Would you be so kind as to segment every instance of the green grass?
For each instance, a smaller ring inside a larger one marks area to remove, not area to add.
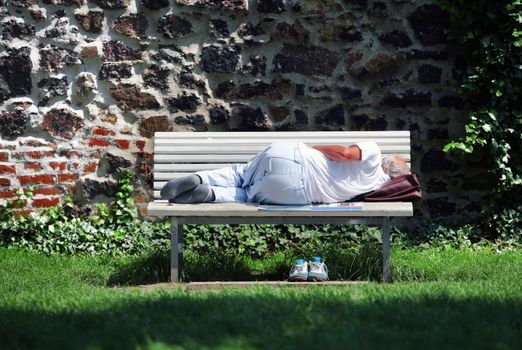
[[[420,250],[393,250],[394,285],[371,283],[354,286],[324,286],[301,289],[287,288],[276,289],[258,288],[214,292],[160,291],[141,291],[120,285],[161,278],[165,274],[163,254],[131,258],[111,258],[47,256],[16,250],[0,249],[0,349],[27,349],[132,349],[136,348],[159,349],[352,349],[360,348],[435,349],[522,349],[522,251],[499,253],[487,252]],[[281,270],[287,256],[279,254],[263,262],[229,258],[225,260],[247,275],[266,275]],[[202,278],[208,271],[192,264],[201,263],[206,259],[193,257],[186,258],[185,266],[194,276],[198,270]],[[131,277],[135,272],[142,277]]]

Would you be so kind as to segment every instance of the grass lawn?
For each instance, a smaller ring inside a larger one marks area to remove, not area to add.
[[[430,250],[421,251],[393,250],[394,284],[388,285],[373,282],[352,286],[324,286],[305,288],[259,288],[205,292],[173,290],[140,291],[126,286],[109,286],[130,265],[129,258],[110,258],[46,256],[40,254],[0,248],[0,349],[46,349],[77,348],[132,349],[136,348],[161,349],[355,349],[363,348],[436,349],[522,349],[522,251],[504,253]]]

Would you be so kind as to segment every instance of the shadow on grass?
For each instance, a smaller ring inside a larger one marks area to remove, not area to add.
[[[156,347],[195,348],[318,349],[349,349],[370,348],[431,349],[522,348],[521,322],[522,306],[519,300],[504,302],[481,298],[452,299],[448,297],[419,295],[414,298],[352,298],[349,291],[345,289],[338,292],[322,293],[291,292],[279,293],[268,292],[188,294],[182,293],[144,295],[130,294],[95,310],[67,311],[43,311],[0,307],[0,341],[2,348],[53,349],[84,349],[88,348],[125,349],[143,348],[152,345]]]
[[[379,244],[369,242],[356,247],[341,247],[331,244],[319,246],[306,246],[271,255],[261,259],[256,259],[236,253],[213,251],[202,254],[190,252],[185,252],[181,265],[181,280],[185,282],[194,281],[242,281],[265,280],[286,280],[293,261],[298,258],[308,258],[315,255],[325,257],[329,271],[330,280],[380,280],[382,271],[382,258]],[[118,267],[116,272],[111,275],[108,282],[108,286],[134,285],[167,282],[170,278],[170,251],[155,251],[131,259]]]

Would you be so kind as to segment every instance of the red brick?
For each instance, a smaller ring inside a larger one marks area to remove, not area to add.
[[[49,207],[54,206],[59,204],[60,200],[59,198],[49,198],[51,199],[45,198],[37,198],[32,201],[32,207],[39,208],[45,207]]]
[[[74,150],[69,150],[67,153],[67,157],[70,158],[75,157],[80,158],[82,154],[81,153],[81,152]]]
[[[16,173],[16,169],[15,165],[1,165],[0,163],[0,174],[14,174]]]
[[[11,184],[10,180],[6,178],[0,178],[0,186],[10,186]]]
[[[15,213],[16,218],[23,217],[24,217],[30,214],[30,213],[34,211],[30,209],[26,209],[22,210],[17,210]]]
[[[92,138],[90,139],[89,140],[89,146],[92,147],[106,147],[109,145],[107,140],[103,139],[98,139]]]
[[[47,196],[54,195],[59,195],[63,194],[63,190],[59,188],[53,187],[46,187],[44,188],[39,188],[33,191],[33,194],[36,195],[43,195]]]
[[[24,169],[27,170],[33,170],[37,171],[42,170],[41,165],[38,163],[25,163],[24,165]]]
[[[136,143],[135,144],[137,148],[141,151],[143,151],[145,146],[146,142],[142,140],[138,140],[134,142]]]
[[[92,132],[93,135],[102,136],[115,136],[116,133],[113,131],[106,128],[100,127],[96,127]]]
[[[8,160],[8,152],[0,152],[0,162],[7,162]]]
[[[96,171],[98,166],[98,162],[90,162],[92,163],[85,164],[83,169],[84,173],[91,173]]]
[[[67,163],[65,162],[49,162],[49,166],[54,170],[61,170],[61,171],[65,170]]]
[[[55,177],[51,175],[32,175],[28,176],[19,176],[18,178],[22,186],[29,184],[53,184],[57,181],[55,181]]]
[[[45,157],[50,157],[54,155],[54,151],[30,151],[26,152],[22,152],[18,153],[17,158],[34,159],[41,159]]]
[[[128,140],[118,139],[114,141],[118,147],[122,149],[129,149],[130,143],[130,141]]]
[[[65,173],[63,174],[58,174],[58,178],[59,182],[72,182],[76,181],[77,177],[77,174],[69,173]]]
[[[17,197],[16,190],[9,190],[5,191],[0,191],[0,198],[12,198]]]

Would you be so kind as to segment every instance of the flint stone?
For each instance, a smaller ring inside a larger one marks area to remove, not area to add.
[[[21,111],[12,112],[5,111],[0,114],[0,132],[3,137],[10,139],[14,139],[24,134],[25,129],[29,126],[30,118],[27,114]]]
[[[98,77],[101,80],[119,79],[130,78],[132,75],[132,66],[129,64],[123,62],[115,63],[106,62],[102,64]]]
[[[73,98],[76,103],[85,105],[93,99],[97,88],[96,82],[96,78],[93,73],[87,72],[81,72],[76,78],[74,84],[73,94]]]
[[[193,94],[189,95],[183,94],[176,97],[168,98],[166,99],[169,105],[169,109],[173,112],[182,111],[191,113],[196,111],[199,105],[201,105],[201,101],[198,96]]]
[[[180,125],[203,125],[206,123],[204,115],[200,114],[195,114],[193,115],[178,116],[175,118],[175,122]]]
[[[173,63],[180,63],[185,56],[185,55],[182,50],[178,48],[178,49],[171,50],[167,49],[161,49],[156,53],[151,56],[152,59],[158,62]]]
[[[39,21],[45,20],[45,16],[42,10],[30,10],[30,15],[32,19],[36,22],[41,22]]]
[[[241,129],[244,130],[269,130],[268,122],[268,118],[259,107],[255,109],[251,107],[245,106],[241,106],[236,111],[237,115],[241,118],[242,122]]]
[[[419,7],[407,16],[408,20],[414,31],[414,35],[422,44],[426,46],[440,44],[446,42],[446,35],[444,30],[450,26],[449,15],[446,11],[442,10],[439,6],[431,4],[426,4]]]
[[[168,14],[159,18],[157,25],[157,30],[161,33],[167,38],[178,38],[186,35],[192,32],[192,24],[188,21],[176,15],[172,14]]]
[[[307,114],[302,110],[298,109],[294,111],[294,113],[295,123],[299,125],[306,125],[310,122],[309,121]]]
[[[285,22],[278,23],[276,27],[277,36],[285,42],[303,43],[309,41],[310,33],[303,27],[299,21],[296,21],[293,25]]]
[[[159,89],[162,91],[168,91],[169,89],[168,80],[170,69],[162,68],[152,65],[144,72],[143,77],[146,86],[154,87]]]
[[[200,65],[204,71],[209,73],[213,72],[226,73],[232,73],[236,71],[236,68],[239,62],[239,56],[242,49],[237,45],[229,46],[224,48],[212,45],[211,46],[207,46],[202,49]]]
[[[408,89],[407,91],[399,94],[392,93],[388,93],[383,100],[380,105],[400,108],[411,107],[430,106],[432,93],[430,92],[419,92],[412,89]]]
[[[290,109],[286,106],[282,106],[278,107],[271,107],[269,108],[271,116],[272,116],[272,120],[276,122],[280,122],[287,118],[290,114]]]
[[[61,48],[51,45],[40,49],[40,67],[47,71],[55,71],[62,68],[73,65],[81,64],[82,62],[80,58],[78,53],[65,48]]]
[[[283,49],[274,57],[273,64],[273,71],[277,73],[299,73],[305,75],[315,75],[330,76],[340,60],[340,56],[339,54],[320,47],[309,47],[289,45],[284,45]]]
[[[128,160],[120,156],[115,155],[107,152],[106,157],[108,164],[107,172],[110,174],[119,174],[124,170],[131,167],[132,163]]]
[[[158,10],[162,8],[167,7],[169,4],[169,0],[141,0],[140,4],[145,7],[152,10]]]
[[[85,46],[87,47],[83,47],[80,54],[82,58],[93,58],[98,56],[98,48],[95,46]]]
[[[418,70],[418,78],[420,83],[431,84],[436,84],[440,83],[442,70],[441,68],[429,64],[425,64],[421,66],[420,66]]]
[[[368,4],[368,0],[343,0],[347,3],[355,7],[366,7]]]
[[[204,81],[200,79],[196,79],[194,75],[187,69],[183,69],[179,74],[177,77],[178,84],[184,87],[192,89],[203,88],[206,86],[205,81]]]
[[[447,198],[437,198],[433,199],[427,199],[424,203],[430,212],[431,216],[434,218],[449,216],[455,213],[456,204],[452,202],[449,202]]]
[[[230,34],[228,27],[228,23],[226,21],[219,19],[210,19],[209,23],[209,27],[210,33],[216,37],[221,38],[225,38],[229,36]]]
[[[93,199],[97,195],[102,195],[110,197],[114,197],[119,190],[119,186],[117,182],[108,180],[102,181],[97,180],[88,178],[81,180],[81,183],[84,195],[89,199]]]
[[[465,105],[464,99],[458,96],[443,96],[438,100],[438,104],[440,107],[453,108],[460,110],[464,109],[464,103]]]
[[[414,49],[408,52],[407,51],[406,58],[408,59],[429,60],[437,60],[439,61],[448,59],[448,52],[446,51],[439,51],[419,50]]]
[[[176,0],[176,3],[180,5],[193,6],[198,8],[215,9],[231,10],[244,11],[248,11],[248,0]]]
[[[236,86],[230,81],[223,82],[216,87],[215,95],[220,98],[231,99],[240,99],[263,98],[274,100],[279,100],[283,97],[280,91],[285,88],[282,83],[274,80],[269,84],[258,80],[253,82],[243,84]]]
[[[241,70],[243,74],[252,76],[256,76],[260,75],[265,76],[266,74],[266,64],[267,60],[265,56],[261,55],[256,55],[254,56],[250,56],[250,59],[248,64],[244,65],[243,66]]]
[[[468,63],[465,57],[463,56],[459,56],[461,57],[457,57],[452,68],[452,78],[458,81],[462,81],[468,74]]]
[[[117,41],[111,40],[103,43],[103,52],[102,61],[106,62],[109,61],[139,60],[142,56],[142,52],[139,50],[134,50],[121,41]]]
[[[424,173],[435,171],[452,171],[457,170],[462,166],[446,158],[446,153],[442,151],[434,149],[430,149],[429,151],[425,153],[421,162],[421,171]]]
[[[340,85],[339,90],[341,97],[344,101],[349,101],[355,99],[361,98],[362,97],[362,93],[360,89],[356,89],[348,86],[341,86]]]
[[[366,77],[374,77],[380,74],[390,70],[395,67],[395,57],[385,53],[379,52],[371,57],[360,69],[356,70],[356,74],[357,74],[359,78]]]
[[[84,4],[84,0],[44,0],[42,1],[46,4],[57,5],[74,6],[74,5],[79,7]]]
[[[8,55],[0,57],[0,81],[2,81],[2,91],[0,94],[0,103],[11,97],[29,95],[31,94],[32,86],[31,78],[32,62],[30,56],[30,48],[26,47],[23,47],[18,49],[8,49]]]
[[[261,24],[258,24],[254,26],[252,23],[242,23],[238,28],[237,32],[239,37],[244,38],[246,38],[258,36],[262,35],[267,34],[265,30],[262,28]]]
[[[26,8],[37,4],[38,2],[38,0],[12,0],[11,3],[14,6],[22,8]]]
[[[110,88],[110,92],[113,97],[118,101],[118,106],[124,111],[129,111],[135,109],[139,109],[143,110],[150,109],[156,109],[160,107],[158,102],[155,97],[150,94],[145,92],[141,92],[139,88],[135,85],[129,84],[120,84]]]
[[[408,47],[412,45],[412,42],[408,35],[405,31],[399,30],[395,30],[379,35],[378,38],[381,42],[388,44],[390,44],[397,48],[404,48]]]
[[[65,139],[70,140],[74,137],[75,132],[82,127],[84,124],[83,120],[72,111],[67,109],[57,109],[55,108],[46,113],[43,120],[42,125],[43,129],[47,130],[51,135]]]
[[[103,26],[104,15],[103,11],[90,11],[86,14],[76,13],[75,17],[79,23],[82,28],[86,31],[92,33],[100,33]]]
[[[383,18],[388,16],[388,9],[386,3],[382,2],[374,2],[372,8],[373,9],[368,10],[368,15],[372,17],[374,17]]]
[[[257,10],[261,13],[275,13],[275,14],[284,12],[285,10],[285,5],[283,0],[257,0]]]
[[[230,120],[230,114],[229,110],[228,110],[222,106],[215,106],[210,109],[208,113],[210,119],[213,124],[221,124],[225,123],[229,118]]]
[[[118,33],[125,36],[137,38],[143,37],[148,27],[148,21],[145,15],[141,13],[134,13],[132,14],[118,17],[115,21],[113,25],[114,30]]]
[[[360,31],[356,30],[354,26],[334,25],[335,26],[330,26],[320,31],[320,39],[325,42],[345,42],[352,43],[359,42],[363,40],[362,34]]]
[[[52,77],[50,78],[45,78],[41,80],[37,83],[37,87],[41,89],[47,96],[66,96],[67,92],[68,82],[66,75],[61,78],[56,78]]]
[[[335,125],[336,126],[345,124],[345,118],[343,106],[339,104],[329,109],[325,110],[316,115],[316,119],[317,123],[327,126]]]
[[[139,132],[140,130],[140,135],[144,137],[149,138],[153,137],[155,132],[163,132],[163,131],[167,132],[173,130],[170,124],[167,116],[154,116],[142,120],[140,125]]]
[[[128,7],[130,2],[130,0],[90,0],[90,2],[92,2],[104,9],[111,9],[109,10],[116,9],[124,9]]]
[[[23,22],[17,21],[13,19],[1,23],[1,36],[3,40],[11,40],[15,38],[29,40],[33,38],[35,34],[35,30],[34,26],[28,25]]]

